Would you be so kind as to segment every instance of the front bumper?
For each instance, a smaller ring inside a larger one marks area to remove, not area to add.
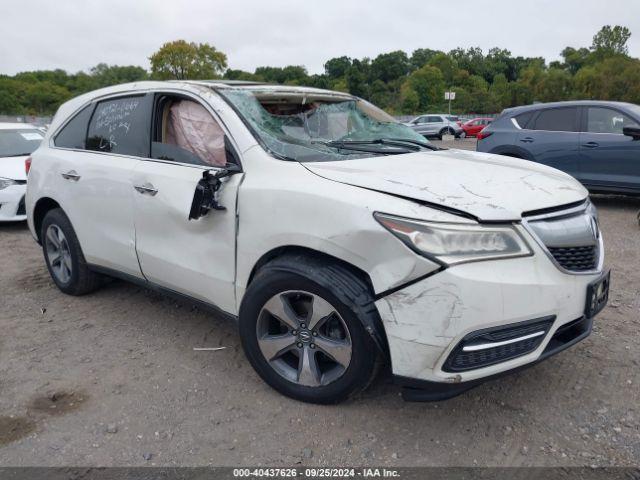
[[[19,184],[17,185],[12,185],[4,189],[0,190],[0,222],[5,221],[21,221],[26,220],[25,204],[26,184]]]
[[[454,396],[489,379],[536,363],[586,337],[590,332],[592,319],[584,319],[588,286],[601,274],[570,274],[560,271],[537,245],[532,245],[534,256],[520,258],[470,263],[453,266],[379,299],[376,303],[386,331],[393,373],[399,383],[409,388],[410,397],[420,397],[426,400]],[[453,372],[445,364],[452,352],[466,336],[480,330],[532,321],[549,317],[553,320],[542,340],[535,349],[525,354],[483,367]],[[417,396],[417,388],[429,390]],[[576,335],[564,335],[567,330]],[[578,326],[573,331],[568,326]]]
[[[493,375],[465,382],[455,383],[432,382],[399,376],[394,376],[395,383],[401,386],[403,399],[407,401],[439,401],[454,397],[488,381],[526,369],[576,344],[588,336],[592,331],[593,318],[582,317],[558,328],[539,357],[534,361],[513,369],[504,371]]]

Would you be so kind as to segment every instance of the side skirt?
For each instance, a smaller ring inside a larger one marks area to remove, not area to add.
[[[96,265],[88,265],[91,271],[125,281],[181,301],[193,304],[206,311],[237,323],[239,318],[235,315],[223,310],[214,304],[203,301],[190,296],[156,284],[145,279],[140,278],[109,268]]]

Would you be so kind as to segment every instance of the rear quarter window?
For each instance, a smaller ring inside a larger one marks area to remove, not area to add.
[[[525,112],[514,117],[515,120],[520,127],[520,128],[524,129],[528,128],[528,125],[532,118],[534,114],[534,112]]]
[[[142,157],[148,157],[150,146],[151,115],[152,95],[147,95],[137,96],[120,97],[98,103],[89,124],[86,149],[90,150]]]
[[[85,107],[70,120],[59,132],[54,139],[55,146],[64,148],[81,149],[85,149],[88,124],[95,105],[92,104]]]

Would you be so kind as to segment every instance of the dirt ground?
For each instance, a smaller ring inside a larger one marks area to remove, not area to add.
[[[88,297],[68,297],[57,290],[49,279],[40,251],[24,224],[0,225],[0,466],[259,465],[382,465],[399,466],[454,465],[636,466],[640,464],[640,318],[640,229],[636,218],[640,198],[595,197],[606,242],[607,265],[613,268],[611,302],[597,319],[592,335],[582,343],[530,369],[484,385],[454,399],[438,403],[415,404],[403,402],[389,378],[383,376],[362,396],[339,406],[312,406],[289,400],[269,388],[255,374],[242,353],[235,325],[201,310],[123,282],[114,282]],[[226,347],[218,351],[193,351],[194,347]]]

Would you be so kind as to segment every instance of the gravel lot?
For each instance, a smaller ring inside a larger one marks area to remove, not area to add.
[[[0,465],[89,465],[112,466],[137,465],[385,465],[408,466],[437,465],[543,465],[548,466],[593,465],[640,465],[640,350],[638,346],[640,299],[640,229],[636,219],[640,198],[596,197],[606,244],[607,264],[613,268],[611,302],[597,319],[593,334],[580,344],[528,370],[490,383],[446,402],[423,404],[404,403],[387,376],[383,376],[362,396],[342,405],[325,407],[301,404],[281,396],[261,382],[244,357],[234,324],[133,285],[115,281],[92,295],[77,298],[61,294],[49,279],[40,250],[23,223],[0,226]],[[193,351],[194,347],[227,347],[218,351]],[[473,149],[473,139],[455,143]]]

